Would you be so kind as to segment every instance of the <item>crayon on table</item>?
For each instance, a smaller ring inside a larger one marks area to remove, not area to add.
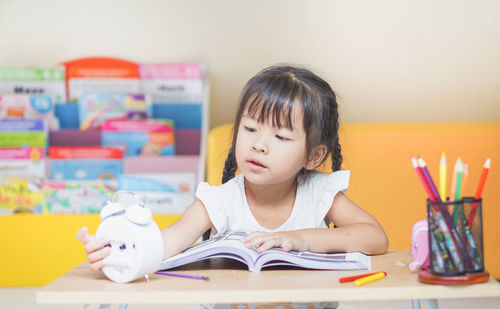
[[[378,272],[378,273],[368,276],[355,280],[354,283],[356,286],[360,286],[383,278],[387,275],[386,274],[385,272]]]
[[[339,282],[342,283],[354,281],[361,278],[373,275],[378,273],[380,272],[376,272],[372,273],[364,274],[353,276],[339,278]]]

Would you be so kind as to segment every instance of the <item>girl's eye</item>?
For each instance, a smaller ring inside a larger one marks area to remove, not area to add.
[[[288,141],[291,139],[278,135],[275,136],[275,137],[280,140],[283,141]]]
[[[250,127],[244,126],[244,129],[249,132],[255,132],[256,130],[255,129]]]

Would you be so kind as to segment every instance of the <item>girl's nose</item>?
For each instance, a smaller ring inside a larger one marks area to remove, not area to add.
[[[255,140],[252,145],[252,150],[256,152],[263,153],[267,153],[268,149],[267,148],[261,139],[257,139],[259,140]]]

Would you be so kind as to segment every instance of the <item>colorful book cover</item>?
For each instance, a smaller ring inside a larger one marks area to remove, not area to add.
[[[0,95],[0,119],[42,119],[46,121],[52,129],[59,129],[57,118],[54,117],[54,105],[51,98],[45,95]]]
[[[28,176],[38,178],[45,178],[45,152],[44,148],[36,147],[38,148],[0,148],[0,175],[11,176]]]
[[[78,181],[49,181],[43,181],[42,188],[44,197],[44,208],[48,213],[55,214],[84,214],[99,213],[106,202],[111,200],[113,194],[117,189],[117,182],[112,180]]]
[[[141,82],[141,92],[148,94],[152,97],[152,102],[171,103],[179,103],[183,102],[190,103],[198,103],[203,100],[204,92],[204,78],[205,66],[201,64],[142,64],[138,65]]]
[[[100,129],[104,120],[113,119],[145,119],[147,116],[148,105],[150,104],[148,97],[143,94],[108,93],[107,93],[88,93],[80,96],[79,101],[79,110],[80,130],[96,129]]]
[[[181,214],[191,205],[194,200],[194,196],[195,178],[193,173],[159,173],[157,174],[123,174],[118,177],[118,190],[122,190],[134,192],[146,206],[147,206],[156,214]]]
[[[23,212],[36,213],[43,213],[43,194],[41,188],[41,179],[36,177],[10,176],[4,176],[0,175],[0,214],[10,214]]]
[[[166,120],[162,121],[149,119],[145,120],[107,120],[103,122],[101,136],[102,146],[121,148],[124,152],[125,156],[152,155],[159,155],[166,156],[175,155],[175,148],[173,122]]]
[[[6,94],[45,95],[50,97],[53,102],[66,102],[65,69],[63,66],[55,66],[53,67],[0,67],[0,94]]]
[[[49,149],[50,165],[50,179],[55,180],[114,180],[123,170],[123,150],[112,148],[99,147],[52,147]]]
[[[0,147],[10,148],[25,147],[46,147],[47,141],[47,136],[46,127],[44,120],[38,119],[33,120],[27,119],[0,119]]]
[[[82,58],[69,61],[63,63],[66,68],[67,87],[68,97],[68,101],[73,102],[77,102],[80,96],[86,93],[136,93],[140,91],[137,63],[115,58],[99,57],[90,57],[88,58]]]
[[[62,147],[59,146],[54,146],[49,148],[49,157],[52,159],[123,159],[123,151],[119,149],[109,147],[89,146]]]

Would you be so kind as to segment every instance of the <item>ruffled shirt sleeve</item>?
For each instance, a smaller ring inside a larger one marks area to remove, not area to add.
[[[309,190],[311,190],[316,210],[316,218],[315,218],[317,226],[321,225],[332,205],[334,199],[338,192],[345,192],[348,188],[349,185],[350,171],[346,170],[342,170],[329,174],[323,174],[318,172],[310,175],[309,184]]]
[[[204,205],[211,221],[218,233],[225,231],[227,228],[227,222],[228,214],[224,206],[223,199],[224,201],[222,186],[211,186],[205,182],[201,182],[198,186],[196,190],[195,195]]]

